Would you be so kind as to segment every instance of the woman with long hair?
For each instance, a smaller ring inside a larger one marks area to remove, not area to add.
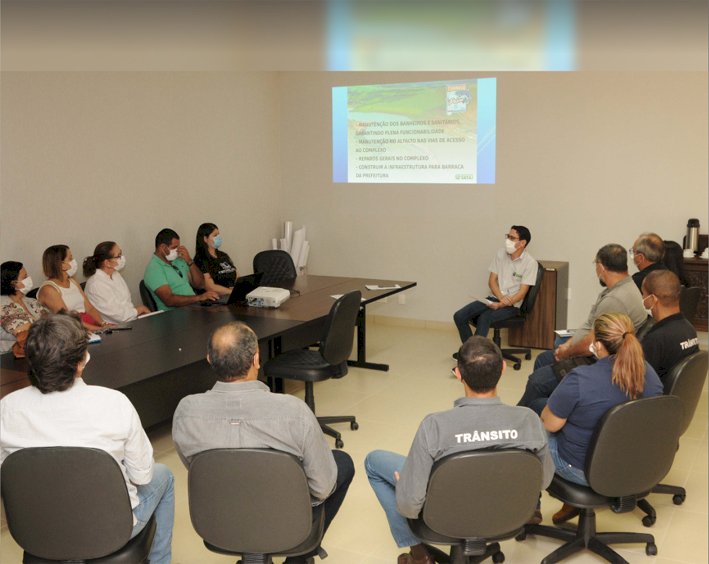
[[[196,236],[196,245],[194,261],[204,275],[205,285],[205,290],[214,291],[221,295],[229,295],[235,283],[237,275],[237,270],[228,254],[220,250],[222,239],[219,229],[214,223],[204,223],[199,226]]]
[[[574,483],[588,485],[585,474],[586,455],[594,432],[600,420],[607,411],[616,405],[642,397],[661,395],[663,391],[662,383],[653,368],[645,361],[642,348],[635,334],[633,324],[627,315],[619,313],[602,314],[595,320],[593,328],[593,341],[589,348],[597,360],[594,364],[576,367],[564,377],[550,397],[541,415],[543,424],[549,433],[549,448],[559,476]],[[564,522],[578,514],[578,509],[565,505],[553,518],[554,523]]]

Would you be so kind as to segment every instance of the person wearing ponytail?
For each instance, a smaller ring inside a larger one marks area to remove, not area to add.
[[[41,284],[37,295],[38,301],[52,313],[67,312],[74,312],[78,313],[85,328],[91,331],[96,331],[107,325],[99,312],[87,298],[78,282],[73,278],[79,268],[69,246],[63,244],[50,246],[44,251],[42,259],[43,270],[47,280]]]
[[[111,240],[97,244],[92,256],[86,257],[83,263],[83,273],[87,279],[85,289],[86,296],[107,322],[120,323],[132,320],[150,311],[147,307],[142,305],[134,306],[131,300],[130,292],[126,283],[120,273],[127,262],[119,245]]]
[[[21,262],[13,261],[7,261],[0,265],[1,280],[0,285],[0,298],[1,316],[0,321],[2,329],[0,333],[0,352],[6,352],[11,349],[18,339],[23,338],[22,334],[28,331],[32,323],[48,312],[46,309],[34,299],[27,297],[27,293],[34,287],[32,280]]]
[[[222,243],[222,238],[218,227],[212,223],[204,223],[199,226],[196,236],[196,244],[194,261],[204,276],[204,289],[216,292],[221,295],[229,295],[235,283],[237,275],[237,270],[228,254],[219,249]]]
[[[639,398],[662,395],[663,386],[656,372],[645,360],[642,347],[635,335],[633,324],[629,317],[620,313],[608,313],[600,316],[594,321],[592,339],[589,349],[598,360],[593,364],[576,367],[564,377],[549,398],[541,416],[544,426],[549,433],[549,448],[559,476],[574,483],[588,485],[584,471],[587,451],[594,432],[600,420],[607,411],[616,405]],[[578,510],[565,504],[562,509],[554,515],[553,520],[556,525],[578,515]]]

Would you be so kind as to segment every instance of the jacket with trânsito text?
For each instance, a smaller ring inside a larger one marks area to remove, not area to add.
[[[554,465],[548,450],[547,435],[537,414],[528,408],[504,405],[499,398],[479,398],[463,397],[455,401],[453,409],[428,415],[420,424],[401,472],[396,488],[397,508],[400,514],[408,518],[417,518],[424,503],[428,481],[433,464],[441,458],[451,454],[489,448],[505,449],[510,448],[524,449],[534,453],[543,463],[543,479],[540,485],[540,491],[548,486],[554,476]]]

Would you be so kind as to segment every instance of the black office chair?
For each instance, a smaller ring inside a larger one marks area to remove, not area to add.
[[[268,286],[275,283],[290,281],[297,277],[297,271],[290,254],[282,250],[265,250],[256,254],[253,259],[253,271],[256,273],[263,273],[260,283],[263,286]]]
[[[0,468],[2,495],[5,505],[8,527],[13,538],[24,549],[24,564],[46,564],[53,562],[131,564],[147,562],[156,527],[154,517],[132,540],[133,515],[124,477],[118,464],[109,453],[99,449],[76,447],[33,447],[15,451],[7,457]]]
[[[324,511],[321,505],[312,508],[307,480],[301,464],[297,457],[284,452],[266,449],[213,449],[198,454],[192,459],[188,472],[188,492],[190,516],[194,528],[208,549],[219,554],[241,555],[243,564],[271,564],[273,556],[292,556],[304,554],[315,550],[322,540]]]
[[[457,564],[469,564],[482,561],[489,557],[495,562],[503,562],[505,558],[498,541],[518,535],[535,511],[542,483],[542,464],[534,454],[521,449],[472,451],[446,456],[435,463],[430,474],[425,502],[419,518],[407,520],[412,532],[426,543],[451,545],[450,556],[427,544],[429,552],[437,562],[451,562]]]
[[[682,420],[680,430],[680,436],[685,433],[691,422],[698,404],[707,375],[708,360],[709,356],[706,351],[699,351],[680,361],[670,372],[665,381],[665,394],[679,397],[682,403]],[[652,493],[671,494],[674,505],[681,505],[687,497],[685,487],[659,484],[652,488]],[[646,515],[641,522],[646,526],[652,526],[656,520],[656,512],[647,499],[640,499],[637,505]]]
[[[537,277],[534,286],[530,287],[519,309],[519,315],[515,317],[504,320],[491,323],[490,327],[493,329],[493,340],[501,350],[504,358],[513,362],[513,368],[518,371],[521,367],[521,360],[515,355],[524,354],[526,361],[531,359],[531,348],[507,348],[503,349],[501,346],[501,329],[524,325],[527,315],[531,312],[541,285],[544,273],[544,268],[541,263],[538,263]]]
[[[139,290],[142,302],[151,312],[157,311],[157,304],[151,293],[145,284],[143,279],[139,284]]]
[[[33,288],[25,295],[28,297],[36,300],[39,289],[39,288]]]
[[[300,380],[305,382],[305,402],[315,414],[314,383],[332,378],[340,378],[348,374],[347,360],[352,350],[354,335],[353,331],[361,303],[361,292],[353,291],[342,296],[333,304],[328,316],[318,350],[299,349],[286,352],[275,357],[264,365],[264,373],[267,378],[278,378]],[[328,426],[329,423],[349,422],[352,430],[359,429],[355,416],[329,416],[327,417],[318,417],[323,432],[335,438],[336,448],[342,448],[344,444],[338,431]]]
[[[682,415],[681,401],[677,397],[664,395],[630,401],[613,407],[604,415],[595,431],[586,460],[586,477],[591,487],[582,486],[555,476],[547,490],[551,496],[581,510],[577,530],[541,525],[526,525],[524,533],[518,536],[518,540],[523,540],[527,534],[544,536],[568,541],[541,561],[545,564],[558,562],[579,551],[587,548],[611,562],[627,562],[608,545],[614,543],[646,543],[646,555],[657,555],[657,548],[653,535],[633,532],[597,532],[595,508],[609,506],[616,512],[632,511],[638,499],[644,497],[670,471],[676,450]]]
[[[684,317],[690,321],[694,319],[701,296],[702,288],[700,287],[686,287],[682,286],[680,290],[680,310]]]

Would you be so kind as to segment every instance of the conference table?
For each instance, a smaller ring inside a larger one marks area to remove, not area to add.
[[[242,304],[202,306],[196,305],[148,315],[129,323],[130,330],[103,333],[99,343],[89,345],[91,360],[83,373],[86,383],[117,389],[126,394],[135,406],[146,428],[171,418],[174,410],[183,396],[208,390],[216,380],[206,361],[206,347],[209,336],[214,329],[231,321],[246,322],[257,333],[262,358],[269,359],[283,351],[313,343],[321,338],[325,320],[334,301],[334,296],[358,289],[362,294],[362,305],[358,314],[356,358],[350,365],[378,370],[388,370],[388,365],[371,363],[366,360],[366,305],[416,286],[415,282],[313,275],[302,275],[293,281],[280,285],[290,290],[292,297],[278,308],[256,308]],[[26,360],[14,358],[10,352],[0,356],[0,397],[29,385]],[[386,289],[368,290],[366,285],[376,285]]]

